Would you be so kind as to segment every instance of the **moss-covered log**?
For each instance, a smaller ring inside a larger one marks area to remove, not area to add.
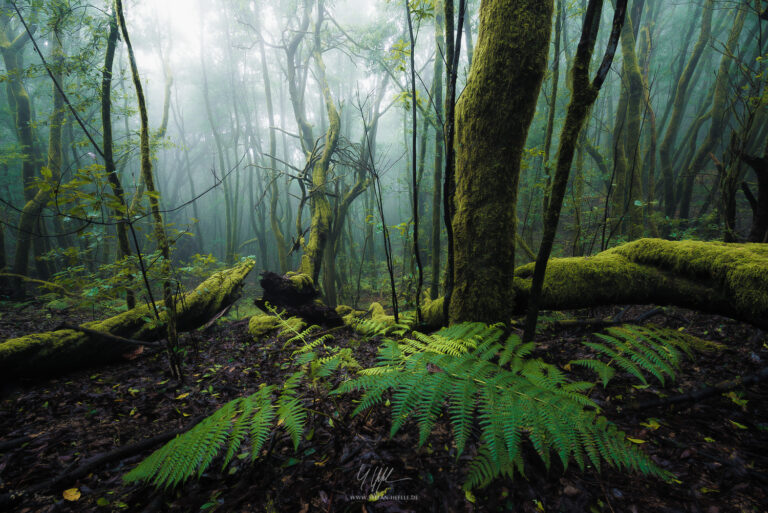
[[[319,298],[320,294],[315,288],[312,278],[308,274],[294,273],[289,273],[283,276],[270,272],[263,272],[260,283],[264,291],[263,297],[254,301],[257,307],[268,313],[271,307],[281,311],[290,316],[297,316],[312,324],[332,326],[340,326],[344,323],[337,312],[324,304]]]
[[[643,304],[672,305],[724,316],[747,322],[764,329],[768,328],[768,245],[756,243],[732,244],[717,242],[684,241],[679,242],[656,239],[641,239],[589,257],[552,259],[548,264],[540,306],[548,310],[564,310],[614,304]],[[511,315],[523,313],[527,305],[534,265],[529,264],[516,269],[514,287],[517,300]]]
[[[78,331],[65,329],[50,332],[33,334],[0,343],[0,381],[20,377],[32,377],[64,373],[76,369],[119,361],[124,353],[130,352],[135,348],[129,345],[116,343]],[[254,266],[255,261],[247,260],[233,268],[215,273],[177,303],[177,326],[180,331],[188,331],[201,326],[224,308],[239,298],[244,279]],[[153,316],[148,306],[143,305],[105,320],[87,323],[82,326],[93,330],[139,341],[156,341],[166,336],[166,330],[163,321],[167,314],[161,313],[161,322],[146,322]]]

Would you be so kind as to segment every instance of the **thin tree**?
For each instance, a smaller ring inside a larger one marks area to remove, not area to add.
[[[603,0],[589,0],[571,76],[571,98],[560,138],[557,163],[551,195],[545,217],[544,231],[534,270],[525,326],[524,340],[529,341],[534,338],[540,299],[547,263],[551,253],[577,142],[584,124],[605,80],[617,48],[627,9],[627,0],[618,0],[614,13],[612,31],[605,54],[594,79],[590,83],[589,70],[598,34],[603,4]]]

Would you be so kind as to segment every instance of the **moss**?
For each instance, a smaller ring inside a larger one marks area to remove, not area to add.
[[[359,318],[365,315],[365,311],[356,310],[349,306],[345,305],[338,305],[335,310],[342,318],[345,325],[351,325]]]
[[[274,316],[266,314],[255,315],[250,318],[248,326],[248,331],[255,341],[258,341],[263,338],[272,331],[278,327],[278,319]]]
[[[314,289],[314,282],[311,276],[304,273],[288,272],[287,276],[299,293],[313,291]]]
[[[553,259],[548,264],[542,298],[542,307],[546,309],[568,309],[610,304],[649,304],[672,305],[729,316],[762,327],[768,327],[768,247],[763,244],[730,244],[715,242],[686,241],[678,242],[657,239],[641,239],[589,257]],[[514,288],[519,300],[517,311],[522,311],[528,295],[534,265],[530,264],[517,269]]]
[[[80,332],[71,330],[57,330],[8,340],[0,344],[0,380],[18,376],[46,375],[55,372],[65,372],[74,369],[116,361],[131,349],[121,345],[92,338]],[[214,274],[178,302],[177,320],[180,331],[197,328],[239,297],[243,280],[255,265],[254,260],[246,260],[237,266]],[[137,340],[154,341],[163,338],[166,332],[163,323],[145,321],[153,316],[147,305],[143,305],[105,320],[82,324],[87,328]],[[167,313],[162,312],[163,303],[159,302],[158,307],[161,311],[161,322],[167,318]]]
[[[287,318],[285,321],[288,326],[287,328],[281,330],[279,336],[284,339],[290,338],[296,335],[296,332],[300,332],[305,329],[308,325],[306,321],[299,317],[294,317]]]
[[[462,94],[456,108],[456,170],[455,213],[453,218],[454,284],[449,311],[451,323],[471,320],[493,322],[507,320],[515,302],[513,287],[516,222],[515,208],[522,155],[546,67],[553,10],[553,0],[488,0],[481,4],[478,42],[466,88]]]
[[[444,325],[444,312],[443,308],[444,304],[444,297],[440,297],[434,300],[429,300],[421,307],[422,318],[423,322],[427,329],[438,329]]]
[[[741,310],[756,315],[768,311],[768,245],[753,243],[743,244],[732,244],[716,242],[686,241],[676,242],[659,239],[642,239],[610,250],[640,264],[649,265],[674,273],[699,283],[703,283],[719,290],[734,301],[734,306]]]

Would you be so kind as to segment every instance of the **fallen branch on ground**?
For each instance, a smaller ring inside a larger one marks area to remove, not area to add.
[[[751,386],[760,382],[768,378],[768,366],[756,373],[730,380],[724,381],[710,387],[705,387],[682,394],[669,397],[656,399],[629,405],[624,408],[634,411],[700,401],[704,399],[730,391],[738,388]]]

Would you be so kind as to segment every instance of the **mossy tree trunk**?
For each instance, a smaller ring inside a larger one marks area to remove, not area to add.
[[[59,182],[61,178],[62,150],[62,128],[65,117],[63,96],[56,83],[62,84],[62,68],[64,57],[60,39],[56,33],[53,38],[51,53],[52,65],[51,69],[53,105],[50,121],[47,162],[42,174],[54,183]],[[18,237],[14,260],[14,273],[25,277],[27,273],[31,245],[41,234],[43,225],[40,221],[40,214],[51,198],[52,187],[40,187],[32,198],[27,201],[21,212],[18,230]],[[20,138],[23,142],[27,137],[32,137],[31,127],[22,127],[18,125],[19,112],[17,112],[17,127],[20,133]],[[17,281],[14,286],[17,294],[23,294],[24,289],[23,282]],[[18,107],[26,102],[19,96],[22,92],[15,90],[14,95]],[[43,270],[38,265],[38,273],[42,279],[47,279],[47,266],[42,266]],[[29,157],[25,154],[22,162],[28,162]],[[22,142],[22,147],[26,147],[26,143]],[[36,253],[40,256],[40,251],[36,249]],[[29,98],[25,100],[28,105]]]
[[[331,207],[326,192],[330,162],[338,144],[340,132],[340,118],[327,82],[321,44],[321,30],[324,19],[324,0],[318,0],[317,6],[318,10],[314,34],[314,44],[312,56],[317,68],[317,77],[321,87],[328,121],[328,128],[325,135],[325,143],[321,153],[314,164],[312,171],[312,182],[313,188],[310,192],[310,207],[311,215],[309,239],[304,248],[304,252],[301,259],[300,271],[312,278],[317,285],[324,252],[328,241],[331,224]]]
[[[540,301],[541,307],[548,310],[582,309],[605,305],[671,305],[730,317],[768,330],[768,245],[755,243],[739,244],[693,241],[670,241],[659,239],[640,239],[588,257],[553,259],[549,261]],[[507,318],[524,312],[530,299],[535,264],[529,264],[516,269],[513,288],[516,299],[515,308],[507,313]],[[441,319],[430,319],[439,325]]]
[[[623,157],[625,161],[624,176],[619,178],[619,183],[623,185],[617,192],[617,198],[621,205],[621,210],[614,214],[622,216],[621,229],[630,241],[641,236],[643,227],[642,210],[642,171],[643,167],[640,149],[641,132],[643,121],[644,85],[635,49],[635,39],[633,25],[641,23],[639,19],[627,19],[621,34],[621,47],[622,51],[625,93],[627,97],[625,120],[625,125],[620,143],[623,149]]]
[[[39,211],[47,200],[44,192],[40,197],[30,188],[39,164],[32,119],[32,109],[30,97],[23,80],[23,50],[31,35],[25,31],[13,37],[9,23],[9,17],[2,15],[0,19],[0,51],[8,76],[6,86],[8,102],[14,121],[14,127],[21,151],[21,166],[25,205],[22,209],[14,257],[14,273],[25,276],[28,272],[29,255],[34,235],[37,231],[37,221]],[[24,281],[13,279],[10,285],[15,294],[24,295]]]
[[[456,187],[454,199],[455,211],[452,221],[454,260],[453,265],[453,289],[450,297],[449,318],[451,323],[466,321],[505,322],[516,301],[513,289],[517,194],[522,154],[546,68],[553,10],[553,0],[483,0],[480,9],[480,25],[477,45],[467,85],[456,108]]]
[[[431,299],[437,299],[441,269],[440,263],[441,237],[441,210],[443,171],[443,155],[444,133],[441,121],[443,117],[443,67],[444,45],[443,9],[442,1],[438,1],[435,7],[435,42],[437,50],[434,63],[433,76],[433,101],[437,123],[435,123],[435,143],[434,154],[432,204],[431,235],[431,278],[429,286]]]
[[[561,209],[567,186],[572,162],[579,137],[590,110],[596,99],[609,70],[619,42],[619,36],[623,28],[627,6],[627,0],[619,0],[615,9],[612,30],[606,51],[594,80],[590,81],[590,65],[599,29],[603,0],[590,0],[586,12],[571,76],[571,98],[561,134],[554,180],[544,222],[544,231],[540,248],[537,256],[532,283],[528,314],[526,318],[524,339],[531,341],[534,337],[539,305],[539,300],[549,259],[557,230]]]
[[[136,346],[100,339],[75,330],[64,329],[50,332],[29,335],[0,343],[0,381],[23,377],[47,377],[51,374],[59,374],[81,368],[120,361],[123,354],[132,352]],[[177,313],[177,325],[180,332],[198,328],[239,298],[244,279],[254,266],[254,260],[248,260],[233,268],[214,274],[185,296]],[[144,342],[157,341],[168,335],[164,323],[168,321],[169,310],[163,308],[160,302],[161,312],[159,322],[145,322],[153,313],[149,306],[143,305],[105,320],[87,323],[83,327],[121,337]]]
[[[32,120],[32,107],[30,97],[23,80],[23,48],[30,39],[30,34],[25,31],[16,36],[12,35],[8,17],[4,15],[0,17],[0,51],[8,76],[6,87],[9,105],[14,119],[14,127],[21,147],[22,159],[22,179],[25,187],[24,194],[25,201],[31,201],[35,194],[33,190],[25,188],[33,182],[37,169],[37,151]],[[34,28],[31,29],[34,34]]]
[[[123,39],[127,47],[131,72],[136,93],[141,123],[140,137],[141,173],[149,201],[153,223],[154,234],[162,259],[161,270],[164,277],[162,286],[163,292],[163,305],[165,316],[164,323],[167,335],[169,359],[172,373],[177,380],[182,378],[181,371],[175,352],[178,346],[176,302],[171,280],[171,263],[170,244],[166,234],[163,218],[160,212],[160,204],[159,195],[155,189],[150,149],[149,126],[145,98],[135,57],[129,36],[123,12],[122,0],[115,0],[115,9]],[[155,316],[160,320],[159,310],[155,309]]]

